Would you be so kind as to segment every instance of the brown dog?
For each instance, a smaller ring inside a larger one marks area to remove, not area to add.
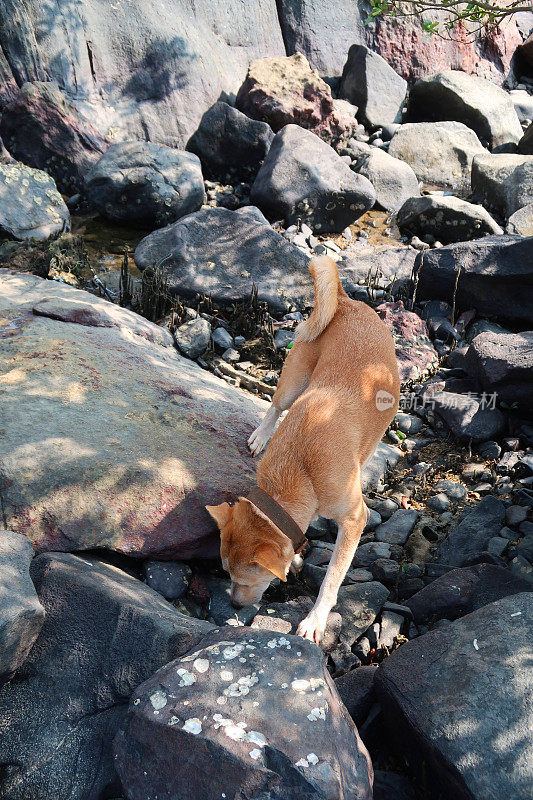
[[[257,602],[275,576],[284,581],[291,565],[296,568],[302,563],[298,551],[304,539],[293,532],[306,531],[310,522],[319,514],[338,523],[339,533],[326,575],[314,607],[298,628],[299,634],[318,643],[324,632],[329,612],[336,603],[338,590],[353,559],[367,516],[361,488],[361,469],[376,447],[397,411],[400,387],[393,339],[388,329],[373,310],[365,304],[351,300],[342,289],[335,263],[326,256],[311,260],[310,268],[315,287],[315,306],[309,318],[298,326],[295,343],[286,359],[270,409],[248,443],[253,454],[261,452],[272,435],[280,413],[291,409],[276,431],[258,469],[257,488],[249,498],[240,498],[234,506],[224,503],[207,509],[219,526],[221,533],[221,559],[232,580],[232,599],[237,606]]]

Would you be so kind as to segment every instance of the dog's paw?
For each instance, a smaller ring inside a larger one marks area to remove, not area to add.
[[[292,560],[290,568],[290,572],[294,575],[296,575],[300,572],[303,567],[304,561],[300,554],[295,554]]]
[[[316,614],[313,610],[300,623],[297,630],[297,635],[307,639],[319,645],[323,638],[327,621],[323,619],[320,614]]]
[[[264,450],[268,441],[268,436],[264,434],[260,427],[253,432],[248,440],[248,446],[252,455],[256,456]]]

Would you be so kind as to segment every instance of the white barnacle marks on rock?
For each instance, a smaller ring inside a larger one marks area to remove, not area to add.
[[[283,797],[283,784],[301,780],[301,792],[310,799],[341,795],[343,785],[357,786],[357,798],[371,799],[369,757],[327,674],[322,653],[315,645],[289,635],[275,635],[270,631],[234,630],[229,640],[227,628],[210,636],[205,646],[168,665],[138,689],[130,707],[127,724],[116,742],[116,763],[121,779],[128,782],[128,800],[140,800],[175,791],[180,800],[193,800],[193,794],[184,793],[183,786],[190,783],[180,766],[181,760],[169,758],[169,747],[179,753],[186,747],[188,755],[187,770],[193,766],[200,782],[194,786],[195,797],[233,797],[247,780],[252,781],[258,796],[268,788],[263,783],[273,771],[279,774],[279,798]],[[143,750],[150,741],[150,756],[145,759],[152,766],[145,776],[138,765],[143,762]],[[271,752],[280,752],[285,757],[272,761]],[[177,772],[170,773],[169,762],[178,765]],[[188,684],[188,674],[196,679]],[[212,758],[214,746],[218,757]],[[167,699],[164,707],[160,695]]]

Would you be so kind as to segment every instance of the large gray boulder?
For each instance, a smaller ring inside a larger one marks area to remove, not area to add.
[[[20,240],[33,239],[46,240],[70,229],[70,215],[68,209],[56,187],[54,180],[46,173],[19,163],[0,163],[0,235]]]
[[[316,233],[340,232],[374,205],[376,195],[371,183],[364,176],[355,174],[331,147],[312,133],[294,125],[287,125],[276,136],[252,187],[250,198],[270,219],[283,218],[288,225],[300,221],[307,223]]]
[[[492,395],[496,394],[499,400],[528,413],[533,406],[533,330],[520,333],[499,333],[487,331],[475,337],[467,351],[465,358],[465,367],[477,383],[480,390]]]
[[[115,764],[128,800],[141,800],[167,796],[179,800],[198,800],[202,798],[240,797],[256,800],[324,800],[345,795],[362,800],[371,800],[373,773],[369,755],[328,674],[321,651],[314,644],[297,637],[259,630],[226,628],[208,638],[198,648],[160,670],[135,691],[124,727],[115,740]]]
[[[24,535],[16,534],[6,530],[0,530],[0,684],[6,679],[10,678],[23,663],[31,649],[44,622],[45,612],[39,601],[29,574],[29,568],[34,552],[30,542]]]
[[[355,167],[356,172],[366,177],[372,184],[376,193],[376,203],[382,208],[391,212],[396,212],[406,200],[419,194],[418,180],[412,168],[405,162],[393,157],[386,152],[378,148],[371,148],[370,152],[363,154],[357,161]]]
[[[483,154],[475,157],[472,164],[471,184],[473,194],[477,201],[500,214],[507,219],[516,211],[533,202],[533,155],[499,154]]]
[[[489,539],[497,535],[502,526],[505,515],[505,507],[501,501],[492,495],[487,495],[473,508],[466,508],[460,518],[459,523],[439,546],[436,552],[436,557],[439,562],[448,566],[459,567],[468,559],[485,550]]]
[[[87,800],[120,795],[111,749],[112,742],[125,717],[129,699],[136,686],[165,664],[196,646],[213,628],[211,624],[181,614],[155,591],[116,568],[91,558],[52,553],[39,556],[32,562],[31,573],[40,600],[46,611],[45,623],[29,655],[12,682],[0,688],[0,716],[2,720],[2,735],[0,739],[0,796],[5,800],[49,800],[53,797]]]
[[[502,229],[482,206],[473,204],[453,196],[436,197],[431,195],[421,197],[412,197],[406,200],[398,211],[397,218],[398,227],[402,233],[424,237],[429,234],[442,243],[447,244],[454,242],[461,242],[482,237],[489,234],[503,234]]]
[[[446,431],[451,431],[456,438],[465,443],[470,442],[478,443],[499,438],[504,432],[506,425],[506,418],[489,397],[480,397],[448,391],[439,391],[431,395],[428,410],[429,417],[434,426]]]
[[[250,61],[265,55],[286,55],[274,0],[211,0],[207,3],[194,0],[166,0],[155,8],[148,0],[112,3],[107,0],[84,0],[74,3],[44,3],[40,0],[27,0],[23,6],[12,0],[3,0],[0,12],[2,27],[0,51],[6,60],[0,66],[0,98],[27,81],[55,81],[103,133],[110,132],[118,138],[147,140],[182,148],[197,127],[204,111],[220,98],[235,93],[243,80]]]
[[[432,797],[452,797],[458,800],[500,800],[505,797],[515,800],[529,800],[533,783],[533,742],[530,734],[533,724],[533,685],[528,642],[533,621],[533,593],[527,592],[507,597],[485,606],[450,624],[434,630],[402,646],[382,664],[374,680],[394,745],[415,771]]]
[[[288,311],[292,304],[304,305],[312,299],[312,284],[308,271],[308,258],[296,247],[266,224],[262,224],[252,212],[240,213],[218,207],[200,211],[149,235],[140,242],[135,252],[135,262],[141,269],[158,266],[168,281],[170,290],[185,296],[193,296],[199,293],[211,296],[217,300],[230,301],[249,297],[254,283],[257,288],[259,299],[267,301],[273,309]]]
[[[531,590],[531,585],[528,581],[513,574],[509,569],[486,563],[481,563],[472,566],[454,569],[439,577],[404,602],[413,612],[415,624],[431,624],[440,619],[454,620],[504,597]]]
[[[68,286],[31,276],[0,270],[1,329],[12,335],[0,340],[0,373],[13,375],[2,393],[2,423],[7,430],[0,439],[0,471],[3,476],[3,512],[9,529],[26,534],[38,551],[106,548],[140,556],[166,559],[219,555],[219,536],[203,505],[232,499],[248,490],[255,480],[255,466],[245,442],[269,406],[249,393],[240,392],[176,352],[170,332],[125,309]],[[13,358],[18,370],[13,373]]]
[[[449,187],[456,191],[468,191],[470,187],[471,169],[474,156],[487,152],[474,132],[461,122],[432,122],[410,123],[402,125],[394,135],[390,143],[388,153],[392,156],[405,162],[411,166],[418,179],[429,184]]]
[[[167,225],[188,214],[200,209],[206,198],[200,161],[196,155],[149,142],[123,142],[111,146],[85,176],[85,194],[103,216],[115,221],[137,224],[144,228],[158,228]]]
[[[0,121],[0,133],[12,155],[26,165],[43,170],[53,177],[62,193],[71,195],[82,190],[85,173],[93,166],[110,144],[110,140],[103,136],[87,118],[80,114],[74,103],[68,101],[55,84],[42,82],[24,84],[13,100],[4,107]]]
[[[417,295],[420,300],[429,299],[445,300],[451,303],[455,296],[456,307],[460,310],[476,309],[480,316],[511,321],[522,327],[529,325],[533,316],[533,276],[530,266],[533,260],[533,238],[524,238],[517,236],[491,236],[471,242],[461,242],[425,252],[417,257],[415,268],[418,274],[418,284]]]
[[[454,120],[463,123],[475,131],[483,144],[491,148],[518,142],[522,135],[522,129],[511,98],[504,90],[485,79],[456,70],[446,70],[430,77],[422,79],[414,84],[409,94],[408,113],[409,120],[415,122],[445,120]]]
[[[401,122],[407,87],[406,81],[396,73],[382,57],[363,45],[353,44],[348,53],[348,58],[343,70],[339,93],[340,97],[347,100],[358,108],[358,117],[365,125],[370,127],[385,124]]]
[[[267,123],[251,119],[237,109],[223,102],[217,102],[203,115],[199,126],[187,143],[187,150],[196,154],[200,159],[206,177],[227,182],[244,181],[253,180],[267,153],[275,135]]]

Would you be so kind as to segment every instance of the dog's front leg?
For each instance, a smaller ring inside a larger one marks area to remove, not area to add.
[[[248,445],[253,455],[258,455],[264,448],[273,434],[276,423],[281,413],[281,411],[272,403],[260,425],[251,435],[248,441]]]
[[[351,564],[363,529],[366,521],[366,507],[361,502],[361,510],[344,520],[340,526],[336,544],[315,604],[306,618],[302,620],[297,630],[297,634],[319,644],[324,634],[329,613],[337,601],[338,591]]]

